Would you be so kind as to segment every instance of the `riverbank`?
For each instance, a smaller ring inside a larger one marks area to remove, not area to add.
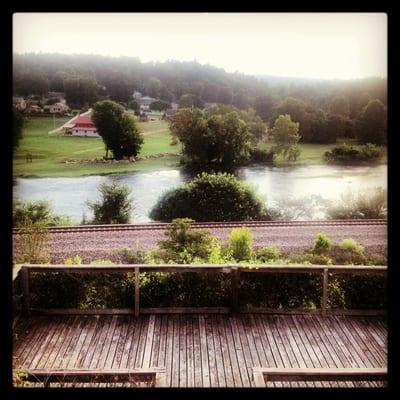
[[[73,177],[97,175],[124,174],[135,172],[148,172],[167,169],[179,169],[179,156],[170,154],[177,154],[180,150],[180,145],[171,145],[171,138],[167,121],[159,120],[136,123],[144,136],[144,142],[139,158],[148,158],[133,162],[122,162],[100,163],[92,160],[99,159],[105,155],[104,145],[101,138],[68,137],[61,135],[49,135],[48,132],[66,122],[69,118],[55,118],[55,124],[52,117],[34,117],[27,121],[24,128],[23,137],[13,159],[13,176],[25,178],[62,177]],[[300,144],[300,156],[296,162],[288,164],[281,157],[277,157],[275,166],[280,167],[289,166],[324,165],[323,154],[334,146],[333,144]],[[386,164],[386,150],[381,159],[379,164]],[[270,148],[272,143],[263,143],[260,148]],[[27,154],[32,154],[32,162],[27,162]],[[346,139],[338,140],[338,143],[346,142]]]

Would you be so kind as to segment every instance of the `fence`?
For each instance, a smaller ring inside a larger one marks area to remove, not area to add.
[[[32,312],[50,314],[133,314],[137,317],[141,314],[170,313],[225,313],[250,312],[291,314],[300,313],[308,313],[366,315],[374,315],[385,314],[385,310],[340,310],[328,308],[328,290],[329,274],[384,274],[388,271],[386,266],[320,265],[256,265],[246,266],[238,264],[214,264],[204,265],[160,264],[156,265],[142,264],[96,265],[33,264],[15,265],[13,273],[13,280],[19,279],[23,296],[22,310],[26,316]],[[91,310],[66,308],[62,309],[32,309],[30,302],[30,273],[45,273],[47,272],[82,273],[125,273],[130,272],[134,274],[134,291],[133,308],[112,308]],[[229,274],[231,283],[230,292],[230,307],[140,307],[140,288],[139,275],[142,271],[147,273],[156,272],[181,273],[189,272],[200,273],[208,272]],[[267,273],[309,273],[322,275],[322,288],[321,307],[316,309],[287,309],[249,308],[243,309],[239,307],[240,283],[244,273],[258,274]]]

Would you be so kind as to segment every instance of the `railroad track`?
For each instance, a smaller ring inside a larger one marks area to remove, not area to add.
[[[191,224],[193,228],[200,229],[232,228],[245,226],[251,228],[285,227],[330,226],[366,226],[387,225],[387,219],[353,219],[351,220],[323,220],[301,221],[250,221],[228,222],[196,222]],[[170,224],[166,223],[144,223],[140,224],[94,225],[82,225],[63,227],[48,227],[49,233],[66,233],[99,232],[126,231],[136,231],[163,230]],[[13,228],[13,234],[25,234],[24,229]]]

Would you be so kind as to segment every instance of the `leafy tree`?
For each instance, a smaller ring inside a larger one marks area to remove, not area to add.
[[[297,158],[300,152],[298,146],[298,142],[300,138],[298,131],[299,129],[299,123],[292,122],[290,115],[281,115],[276,119],[272,130],[273,140],[275,144],[274,149],[277,154],[282,154],[284,158],[290,161],[296,161]]]
[[[150,77],[147,81],[145,85],[145,89],[148,96],[156,98],[159,98],[162,91],[162,86],[163,86],[160,80],[156,77]]]
[[[87,202],[88,207],[93,211],[94,217],[92,223],[95,224],[124,224],[130,222],[130,216],[133,209],[132,203],[129,197],[131,192],[127,186],[120,186],[116,184],[109,184],[104,183],[99,186],[100,198],[98,201],[91,202]]]
[[[140,110],[140,105],[136,102],[138,101],[133,100],[128,103],[128,107],[133,110],[136,111]]]
[[[341,116],[345,118],[348,118],[350,114],[350,107],[348,98],[344,96],[338,96],[334,97],[330,105],[330,114],[336,114]]]
[[[137,128],[134,119],[127,113],[121,105],[109,100],[104,100],[96,103],[94,107],[93,120],[98,130],[99,134],[103,139],[106,149],[106,151],[111,150],[115,159],[121,159],[124,157],[136,156],[139,152],[143,141],[143,137]]]
[[[52,91],[59,92],[64,92],[64,83],[65,79],[67,79],[69,75],[67,72],[63,71],[57,71],[53,76],[51,80],[50,81],[50,87]]]
[[[246,123],[242,120],[237,112],[231,112],[226,114],[209,116],[198,109],[182,109],[172,119],[170,126],[172,135],[178,139],[183,145],[183,153],[187,158],[190,165],[194,167],[219,168],[229,168],[240,163],[249,158],[249,154],[251,137]]]
[[[179,106],[182,108],[191,108],[189,107],[203,108],[204,104],[204,102],[197,96],[193,94],[185,94],[180,97],[179,102]]]
[[[268,213],[262,200],[257,197],[249,186],[241,182],[232,175],[225,173],[210,174],[206,173],[202,173],[194,178],[191,182],[170,190],[164,194],[150,212],[150,218],[154,220],[165,221],[169,221],[175,218],[190,218],[196,221],[237,221],[267,219],[269,218]]]
[[[264,121],[268,121],[272,116],[274,112],[274,109],[276,101],[273,96],[269,95],[264,95],[256,98],[255,101],[254,107],[257,113]]]
[[[217,96],[217,102],[221,103],[230,104],[232,103],[233,99],[233,93],[231,88],[227,86],[222,86],[221,88],[220,86]]]
[[[160,100],[159,100],[150,104],[150,108],[151,110],[162,111],[169,109],[171,106],[172,105],[168,102]]]
[[[15,109],[13,111],[13,131],[12,129],[13,135],[13,149],[16,149],[19,145],[19,143],[22,138],[22,134],[24,122],[24,118],[22,113],[21,113]]]
[[[322,129],[322,138],[324,140],[320,143],[335,143],[337,138],[346,136],[346,119],[342,116],[338,114],[332,114],[327,117],[325,128],[326,129]]]
[[[246,227],[232,229],[229,235],[228,248],[231,253],[233,258],[238,262],[243,261],[250,261],[253,254],[253,235],[250,230]]]
[[[360,114],[357,120],[357,124],[356,128],[358,133],[358,137],[361,142],[365,143],[382,144],[386,142],[386,126],[387,122],[386,109],[382,102],[379,100],[370,100],[364,108]]]
[[[94,103],[97,97],[97,84],[96,80],[92,77],[86,76],[70,76],[64,80],[65,95],[67,103],[71,106],[82,107],[86,105],[90,105]]]

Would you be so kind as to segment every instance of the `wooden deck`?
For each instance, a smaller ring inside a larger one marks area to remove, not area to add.
[[[175,387],[254,387],[253,367],[272,368],[381,368],[387,365],[387,348],[386,343],[387,329],[385,317],[340,316],[240,314],[235,316],[206,314],[174,315],[142,315],[137,318],[126,315],[35,316],[28,319],[14,346],[14,367],[18,369],[82,369],[99,370],[166,367],[166,386]],[[268,385],[276,387],[287,386],[329,387],[336,386],[376,386],[382,384],[377,382],[332,382],[269,382]],[[112,384],[86,384],[68,383],[64,386],[104,386]]]

